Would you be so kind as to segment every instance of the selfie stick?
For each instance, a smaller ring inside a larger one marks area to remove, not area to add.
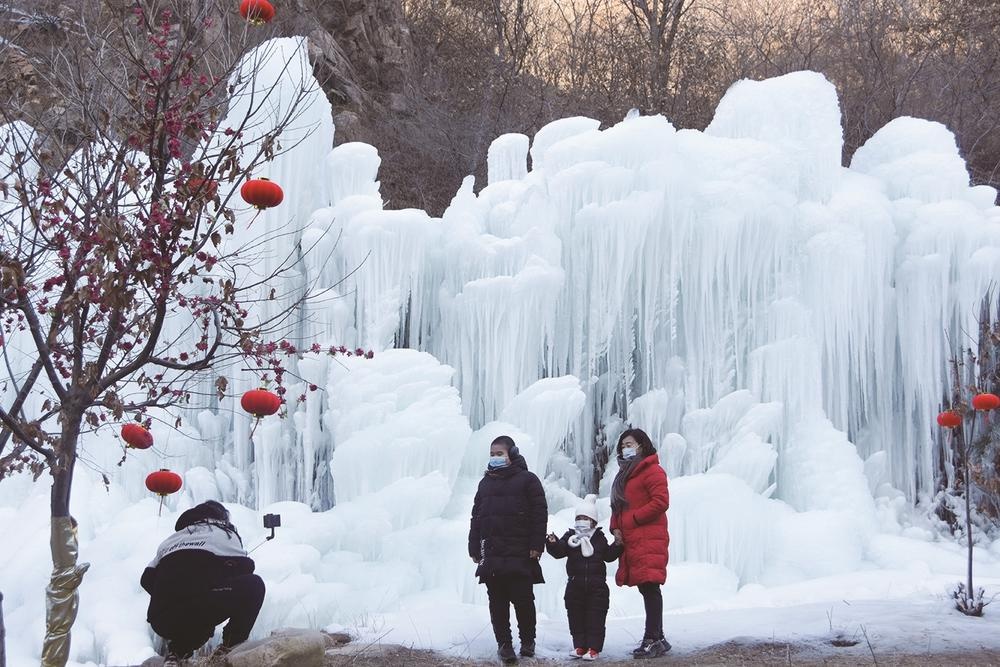
[[[281,526],[280,515],[272,514],[268,514],[264,516],[264,527],[271,530],[270,535],[265,537],[264,541],[252,548],[247,554],[248,555],[275,537],[275,528]]]

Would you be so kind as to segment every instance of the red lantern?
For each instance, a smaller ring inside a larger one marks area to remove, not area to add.
[[[256,389],[245,392],[241,399],[241,405],[244,410],[259,418],[277,413],[281,406],[281,398],[272,392],[262,389]]]
[[[944,428],[956,428],[962,425],[962,417],[957,412],[949,410],[940,413],[937,417],[937,423]]]
[[[197,177],[193,177],[188,180],[186,184],[187,189],[193,194],[204,199],[213,199],[216,195],[218,191],[218,181],[211,179]]]
[[[145,482],[146,486],[150,491],[163,497],[175,493],[181,489],[182,485],[182,480],[181,476],[167,469],[162,469],[149,474],[146,478]]]
[[[985,411],[992,410],[1000,408],[1000,397],[991,393],[982,393],[973,397],[972,404],[975,409]]]
[[[279,205],[283,199],[283,192],[280,186],[266,178],[261,178],[248,181],[241,188],[241,195],[246,202],[261,210]]]
[[[241,16],[253,25],[259,26],[269,22],[275,17],[275,10],[271,3],[266,0],[242,0],[240,7]]]
[[[141,425],[133,422],[123,425],[121,429],[121,437],[126,442],[128,447],[139,449],[149,449],[153,444],[153,437],[151,433]]]
[[[167,469],[162,469],[152,473],[147,476],[145,482],[147,489],[160,496],[160,503],[158,515],[162,513],[163,502],[166,496],[180,490],[182,486],[182,480],[181,476]]]

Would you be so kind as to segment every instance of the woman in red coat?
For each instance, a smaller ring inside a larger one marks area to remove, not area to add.
[[[624,552],[620,558],[616,578],[617,585],[636,586],[643,596],[646,616],[645,630],[642,642],[633,652],[635,658],[650,658],[664,655],[671,647],[664,637],[662,626],[663,601],[660,586],[665,583],[669,540],[666,511],[669,505],[668,481],[650,438],[643,430],[629,429],[621,434],[617,447],[619,470],[613,482],[611,497],[612,516],[610,525],[615,538],[624,543]]]

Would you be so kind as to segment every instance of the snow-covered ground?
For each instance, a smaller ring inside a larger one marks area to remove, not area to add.
[[[727,642],[791,644],[791,654],[854,656],[862,663],[870,663],[870,649],[880,659],[892,654],[928,655],[928,664],[947,661],[946,653],[1000,648],[1000,616],[995,611],[982,618],[967,618],[937,596],[908,596],[884,599],[863,599],[837,598],[835,590],[825,590],[834,599],[788,606],[745,607],[724,605],[712,610],[678,609],[665,613],[665,632],[675,655],[691,653]],[[431,647],[446,653],[474,659],[490,659],[496,651],[486,611],[476,605],[456,610],[418,601],[399,612],[377,620],[359,635],[359,642],[391,642],[416,647]],[[643,636],[643,617],[609,617],[604,658],[627,658]],[[563,658],[572,648],[565,617],[540,618],[538,629],[539,658]],[[440,623],[426,623],[427,618],[443,619]]]
[[[84,441],[72,498],[87,572],[72,641],[77,664],[135,664],[154,652],[138,576],[180,511],[211,497],[227,502],[248,546],[263,540],[262,513],[282,513],[278,537],[252,554],[269,590],[255,634],[283,626],[342,627],[364,636],[483,656],[493,653],[483,589],[474,582],[465,543],[469,509],[491,439],[511,434],[547,490],[551,531],[565,530],[595,466],[595,441],[613,444],[625,422],[650,432],[671,480],[671,566],[666,592],[667,632],[681,651],[744,635],[764,639],[866,634],[889,647],[945,643],[954,631],[1000,644],[992,607],[985,619],[966,619],[950,609],[947,591],[964,576],[963,551],[928,518],[938,431],[933,419],[947,381],[948,332],[973,331],[980,297],[1000,273],[1000,213],[993,188],[973,186],[951,133],[941,125],[911,118],[894,119],[842,166],[840,114],[834,87],[818,73],[802,72],[732,87],[707,131],[676,130],[664,117],[633,115],[602,131],[596,119],[562,118],[529,137],[505,134],[489,148],[489,184],[464,183],[441,219],[416,210],[385,211],[377,180],[379,156],[371,145],[334,143],[329,103],[317,87],[282,144],[293,147],[261,170],[285,188],[286,202],[250,223],[255,212],[238,211],[237,239],[274,234],[272,260],[301,253],[300,284],[287,284],[290,300],[310,284],[335,290],[309,302],[300,325],[305,344],[363,346],[377,351],[372,361],[304,354],[293,369],[302,380],[289,397],[320,387],[303,404],[291,400],[285,418],[269,417],[253,432],[237,401],[258,379],[228,368],[230,395],[216,402],[213,378],[205,378],[204,402],[153,425],[155,448],[122,455],[115,424]],[[12,666],[38,662],[48,573],[48,484],[21,476],[0,482],[0,576]],[[277,108],[313,79],[301,39],[274,41],[257,86],[278,85]],[[543,560],[547,585],[537,588],[544,655],[568,648],[562,602],[565,575],[557,561]],[[609,652],[623,652],[638,636],[642,603],[635,590],[613,590]],[[1000,540],[981,534],[976,552],[977,582],[1000,593]],[[142,479],[161,466],[184,473],[184,490],[168,499],[161,517]],[[4,340],[15,375],[30,359],[30,343],[14,334]],[[614,460],[599,480],[601,518],[606,527]],[[264,301],[257,317],[288,304]],[[267,258],[245,270],[267,270]]]
[[[269,590],[254,636],[285,625],[346,630],[363,642],[376,641],[430,648],[468,657],[490,657],[495,650],[483,586],[477,586],[465,548],[466,521],[463,517],[427,519],[410,529],[393,531],[394,504],[342,505],[320,514],[299,503],[269,505],[260,512],[230,505],[247,546],[259,545],[265,533],[259,522],[262,512],[281,512],[284,522],[275,539],[252,553]],[[689,561],[671,563],[665,592],[665,630],[679,652],[689,652],[735,638],[764,641],[821,643],[840,636],[865,642],[864,633],[879,651],[934,652],[979,646],[1000,649],[1000,607],[988,607],[985,618],[968,618],[955,611],[947,592],[965,576],[965,551],[955,542],[934,540],[911,529],[914,536],[876,534],[866,543],[859,561],[840,574],[799,578],[794,584],[740,583],[734,571],[719,564]],[[73,501],[80,509],[81,558],[92,563],[81,590],[81,610],[73,635],[73,656],[80,664],[135,665],[153,653],[152,637],[144,619],[147,598],[137,580],[159,541],[170,532],[177,513],[168,510],[159,518],[153,498],[126,504],[120,491],[84,482]],[[0,485],[0,533],[6,538],[0,556],[0,590],[4,591],[10,665],[36,664],[43,629],[45,585],[49,568],[44,484],[31,486],[25,477]],[[564,561],[542,558],[547,584],[534,588],[539,609],[539,655],[556,657],[570,648],[562,596],[565,584]],[[641,638],[643,615],[641,596],[633,589],[613,586],[606,653],[623,654]],[[1000,540],[989,549],[976,548],[976,582],[993,595],[1000,594]],[[823,553],[807,533],[785,543],[782,561],[791,571]],[[557,533],[567,524],[566,513],[549,521]]]

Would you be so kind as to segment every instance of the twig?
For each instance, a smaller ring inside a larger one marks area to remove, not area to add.
[[[877,667],[878,664],[872,644],[866,630],[865,626],[862,624],[860,627],[872,657],[874,667]]]

